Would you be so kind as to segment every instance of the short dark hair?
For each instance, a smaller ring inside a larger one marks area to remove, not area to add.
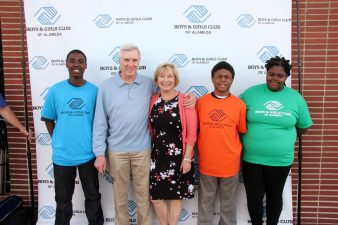
[[[235,77],[235,72],[233,68],[230,64],[225,61],[221,61],[219,62],[213,67],[211,72],[211,76],[214,77],[214,73],[219,70],[222,69],[224,69],[230,71],[232,75],[232,79],[233,78]]]
[[[288,60],[283,57],[275,56],[277,57],[273,57],[266,61],[265,67],[267,71],[272,67],[275,66],[282,66],[284,70],[288,77],[291,73],[292,64],[291,66],[290,61],[291,60]]]
[[[76,49],[72,50],[67,54],[66,61],[68,61],[70,54],[74,53],[78,53],[83,55],[85,59],[85,62],[87,62],[87,58],[85,54],[80,50],[79,49]]]

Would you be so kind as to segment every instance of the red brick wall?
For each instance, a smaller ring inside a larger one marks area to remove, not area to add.
[[[327,224],[338,225],[338,219],[338,83],[336,76],[338,72],[338,1],[312,0],[300,0],[300,39],[301,85],[304,97],[307,101],[315,124],[303,138],[302,201],[302,224],[318,224],[322,225]],[[21,66],[21,47],[19,1],[15,0],[9,1],[0,0],[0,16],[4,61],[6,101],[13,108],[21,120],[24,120],[22,71]],[[14,128],[10,127],[9,132],[10,167],[11,177],[11,193],[23,196],[29,205],[29,185],[27,172],[26,147],[25,142]],[[296,23],[296,1],[293,0],[292,17],[292,54],[293,70],[292,85],[294,89],[298,90],[298,47]],[[297,224],[298,157],[296,152],[296,160],[293,169],[293,190],[294,224]],[[35,183],[36,189],[36,173],[35,144],[31,144]],[[29,124],[32,128],[31,96],[29,92]],[[27,81],[29,89],[29,74],[27,68]],[[37,189],[35,195],[37,199]]]
[[[314,123],[314,125],[303,138],[302,203],[302,224],[338,224],[338,108],[338,81],[337,77],[338,71],[338,1],[300,0],[300,47],[302,83],[303,94],[309,106]],[[293,1],[292,40],[292,47],[293,77],[292,84],[293,88],[298,89],[298,53],[296,21],[296,1]],[[298,160],[297,158],[293,171],[293,182],[294,216],[296,217],[298,178]]]
[[[0,20],[3,50],[4,72],[4,80],[6,101],[16,114],[21,122],[25,125],[24,106],[23,77],[21,50],[20,13],[20,8],[19,1],[4,1],[0,0]],[[26,143],[25,139],[17,129],[9,125],[8,126],[8,141],[11,187],[11,194],[16,194],[24,198],[26,204],[30,204],[30,188],[29,183],[26,149]],[[26,44],[25,42],[26,72],[27,76],[26,80],[28,89],[27,93],[28,105],[29,127],[33,128],[31,95],[30,94],[30,84],[27,57]],[[35,142],[33,139],[31,146],[32,163],[34,178],[35,196],[37,196],[36,167]]]

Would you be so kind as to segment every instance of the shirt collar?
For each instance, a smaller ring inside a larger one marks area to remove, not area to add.
[[[128,85],[121,77],[119,73],[117,76],[116,74],[117,79],[116,80],[118,87],[120,87],[124,85]],[[132,82],[138,85],[142,84],[143,81],[142,76],[140,76],[137,72],[136,77],[136,79]]]

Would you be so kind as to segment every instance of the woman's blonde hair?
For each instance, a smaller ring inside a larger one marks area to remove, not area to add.
[[[160,65],[159,65],[155,71],[154,76],[154,81],[156,85],[158,80],[159,75],[163,73],[164,72],[168,71],[172,72],[175,78],[175,88],[179,83],[179,74],[177,68],[175,64],[170,63],[166,62],[168,63],[164,63]]]

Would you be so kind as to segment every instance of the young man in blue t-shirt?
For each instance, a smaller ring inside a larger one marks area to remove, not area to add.
[[[52,157],[54,169],[56,210],[55,225],[68,224],[73,214],[72,205],[72,196],[74,192],[75,185],[76,169],[78,169],[81,182],[85,198],[85,209],[89,225],[102,225],[104,221],[101,205],[101,196],[99,192],[98,172],[94,166],[95,156],[92,150],[92,128],[97,91],[97,87],[83,79],[84,72],[87,67],[86,58],[85,54],[79,50],[73,50],[68,53],[66,60],[66,66],[69,72],[69,79],[59,82],[51,87],[46,98],[41,114],[41,119],[44,121],[48,131],[52,138]]]

